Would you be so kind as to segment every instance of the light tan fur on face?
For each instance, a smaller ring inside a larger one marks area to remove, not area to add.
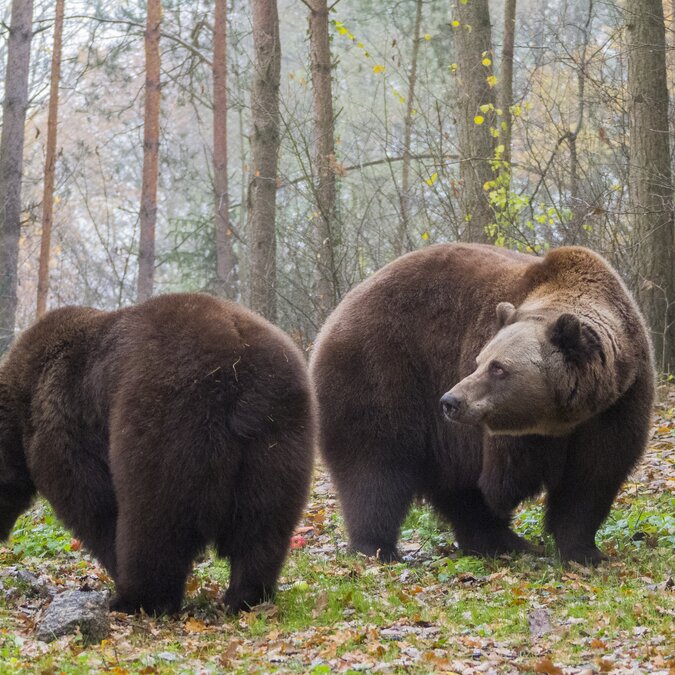
[[[496,359],[510,371],[531,369],[533,365],[538,368],[542,365],[542,355],[541,346],[544,340],[544,327],[530,322],[518,322],[502,329],[495,336],[483,349],[476,359],[479,371],[483,369],[489,365],[491,361]]]
[[[450,392],[462,401],[461,421],[473,424],[483,424],[490,434],[534,434],[557,435],[568,432],[570,427],[558,418],[547,375],[551,367],[551,354],[544,354],[543,350],[546,345],[546,324],[536,321],[519,321],[504,328],[485,346],[476,359],[477,367],[473,373],[458,383]],[[495,377],[490,371],[496,363],[507,373],[503,378]]]

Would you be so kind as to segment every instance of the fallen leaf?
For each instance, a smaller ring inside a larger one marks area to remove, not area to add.
[[[532,666],[532,670],[537,673],[544,673],[548,675],[564,675],[563,670],[558,667],[552,662],[550,658],[544,657],[538,661]]]
[[[601,673],[602,672],[609,672],[613,670],[615,666],[613,662],[606,659],[598,659],[596,662]]]
[[[186,622],[184,626],[185,630],[191,633],[199,633],[203,632],[208,629],[203,622],[198,620],[191,616]]]
[[[299,527],[295,529],[294,534],[295,535],[301,535],[306,534],[313,531],[315,527],[309,526],[305,526],[307,527]]]
[[[329,598],[327,591],[322,591],[317,597],[315,603],[312,613],[312,617],[316,618],[322,614],[328,606]]]
[[[187,593],[192,594],[196,592],[199,588],[200,584],[199,580],[195,577],[191,576],[188,580],[185,587]]]

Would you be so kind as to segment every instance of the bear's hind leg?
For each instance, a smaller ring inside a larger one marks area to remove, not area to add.
[[[290,538],[281,540],[275,537],[262,541],[250,542],[249,547],[242,541],[234,550],[230,550],[229,555],[231,570],[230,583],[224,597],[226,608],[229,613],[236,613],[250,608],[263,602],[273,599],[276,591],[276,583],[288,551]]]
[[[233,489],[233,507],[221,526],[216,542],[219,555],[229,558],[231,567],[230,583],[224,599],[228,613],[235,613],[274,598],[278,578],[289,549],[291,537],[304,509],[311,480],[313,460],[311,434],[305,429],[280,433],[272,444],[266,439],[252,441],[242,456],[242,464]]]
[[[444,492],[439,488],[430,495],[431,504],[451,523],[460,548],[468,553],[483,556],[494,556],[506,553],[519,552],[532,552],[534,547],[510,529],[508,518],[497,515],[488,506],[480,490],[476,488],[468,488],[460,491]]]
[[[135,509],[125,509],[121,506],[117,532],[117,551],[118,573],[116,584],[117,593],[111,602],[111,610],[133,613],[142,609],[149,614],[175,613],[180,610],[185,583],[195,557],[206,543],[196,535],[192,524],[176,522],[169,512],[158,512],[156,518],[150,513]],[[147,504],[147,508],[156,509],[156,505]]]
[[[351,549],[369,556],[376,557],[385,563],[400,560],[397,545],[401,526],[415,496],[417,482],[414,475],[410,474],[403,468],[380,467],[373,470],[362,469],[347,471],[344,476],[334,471],[333,478],[336,482],[349,539]]]
[[[230,500],[229,486],[223,476],[229,472],[217,463],[214,448],[218,429],[197,411],[186,410],[185,394],[172,392],[168,399],[160,397],[153,381],[148,385],[141,381],[128,385],[138,398],[129,396],[114,404],[112,412],[110,461],[118,508],[116,548],[117,560],[116,596],[111,603],[111,609],[131,613],[144,609],[148,614],[174,613],[180,610],[186,581],[194,560],[218,526],[219,511],[209,507],[217,502],[226,508]],[[147,401],[152,400],[156,409],[148,409]]]

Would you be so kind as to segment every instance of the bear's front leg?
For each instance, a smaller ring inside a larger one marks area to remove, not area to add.
[[[36,493],[35,488],[30,479],[23,481],[9,482],[5,480],[0,480],[0,542],[5,541],[9,536],[18,517],[28,509]]]
[[[607,558],[598,548],[595,542],[596,533],[609,511],[618,487],[614,490],[605,487],[600,493],[594,493],[589,485],[583,489],[564,488],[549,494],[546,522],[547,529],[554,537],[562,561],[594,566]]]
[[[594,565],[606,558],[596,546],[595,535],[608,514],[621,486],[640,457],[645,447],[649,424],[649,399],[640,396],[639,382],[611,408],[578,428],[571,437],[564,471],[554,485],[548,485],[548,497],[546,523],[548,531],[554,536],[562,560]]]
[[[478,485],[490,509],[505,518],[510,519],[512,512],[524,500],[535,497],[542,492],[545,476],[557,473],[565,460],[568,442],[566,438],[535,436],[485,436],[483,444],[483,463]]]
[[[111,577],[116,578],[115,544],[117,511],[116,498],[106,459],[107,449],[101,440],[100,445],[88,444],[86,439],[72,433],[68,426],[69,416],[63,410],[61,415],[50,416],[43,414],[34,416],[35,422],[41,429],[35,433],[28,446],[32,476],[40,492],[49,502],[60,519],[107,570]]]
[[[36,493],[36,488],[29,474],[24,457],[21,436],[14,417],[6,407],[5,392],[0,387],[0,542],[6,540],[11,532],[18,517],[28,509]]]

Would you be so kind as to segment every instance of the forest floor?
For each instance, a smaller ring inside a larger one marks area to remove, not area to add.
[[[236,617],[225,617],[220,600],[227,584],[228,566],[208,555],[198,562],[188,583],[183,612],[178,616],[154,618],[113,613],[111,635],[100,643],[86,647],[78,634],[46,644],[34,639],[34,629],[50,599],[42,589],[112,589],[109,578],[61,527],[43,501],[18,521],[12,537],[0,551],[0,673],[148,673],[277,672],[330,673],[336,672],[411,673],[445,672],[468,673],[675,673],[675,387],[670,388],[657,408],[648,452],[620,495],[598,538],[610,560],[593,570],[578,566],[562,569],[554,554],[552,543],[541,531],[542,502],[524,504],[515,517],[516,530],[545,547],[546,557],[526,555],[485,560],[461,556],[454,547],[452,534],[424,504],[414,507],[404,526],[401,543],[406,562],[388,565],[346,553],[344,532],[333,490],[324,470],[318,469],[310,502],[281,579],[277,602]]]

